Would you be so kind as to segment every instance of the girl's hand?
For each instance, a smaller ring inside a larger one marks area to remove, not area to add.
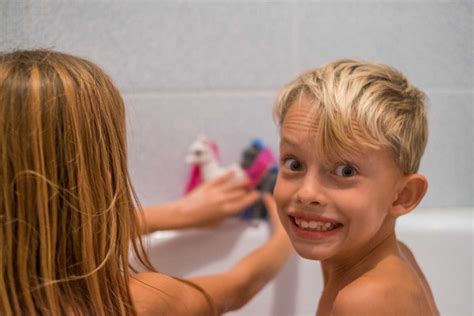
[[[270,193],[264,193],[263,196],[263,201],[267,210],[269,217],[269,221],[271,225],[273,232],[284,232],[284,229],[279,219],[279,217],[275,201],[273,197]]]
[[[272,195],[268,193],[263,193],[263,200],[269,215],[269,222],[272,228],[272,238],[276,238],[279,240],[280,246],[281,251],[291,253],[293,252],[292,244],[285,230],[280,221],[275,201]]]
[[[260,196],[259,192],[249,189],[249,179],[235,179],[234,171],[230,171],[225,174],[217,178],[204,183],[193,190],[180,201],[180,205],[183,215],[191,217],[194,224],[193,226],[205,226],[215,224],[220,221],[229,216],[234,215],[256,202]]]

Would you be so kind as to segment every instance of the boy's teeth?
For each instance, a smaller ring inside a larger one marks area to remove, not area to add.
[[[334,229],[337,225],[332,223],[327,223],[315,221],[307,221],[296,218],[295,219],[296,225],[304,229],[307,229],[319,231],[326,231]]]

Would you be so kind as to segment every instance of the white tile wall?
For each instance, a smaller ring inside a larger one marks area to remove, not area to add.
[[[301,5],[297,17],[299,38],[298,43],[300,48],[298,54],[299,68],[304,69],[339,58],[358,58],[387,63],[399,69],[415,84],[423,88],[449,89],[458,90],[473,88],[473,65],[472,52],[473,28],[472,1],[341,1],[320,3],[312,1]]]
[[[434,208],[454,206],[466,207],[474,205],[473,177],[474,173],[473,150],[474,136],[473,132],[474,116],[473,110],[474,106],[473,92],[463,93],[440,93],[427,91],[430,101],[428,112],[430,133],[427,147],[419,170],[429,178],[429,189],[420,207]]]
[[[19,2],[7,0],[0,0],[0,50],[8,49],[23,48],[28,45],[28,33],[30,30],[30,13],[28,3],[24,1],[19,1]]]
[[[136,188],[144,204],[156,202],[165,199],[176,198],[183,192],[189,171],[189,166],[185,164],[184,159],[188,147],[199,134],[205,134],[217,142],[223,164],[228,165],[239,161],[242,151],[254,137],[259,137],[276,152],[278,143],[278,130],[271,118],[271,105],[274,96],[270,94],[247,94],[236,93],[214,94],[196,93],[194,94],[147,95],[130,96],[126,98],[128,114],[130,146],[129,151],[132,177],[139,181],[135,182]]]
[[[41,46],[45,44],[90,57],[105,67],[125,92],[157,92],[165,90],[238,89],[242,88],[253,90],[276,86],[282,78],[286,78],[291,70],[290,51],[291,30],[288,26],[292,17],[287,3],[236,2],[222,3],[213,1],[190,2],[178,1],[118,1],[112,5],[108,2],[82,3],[40,2],[32,3],[33,24],[32,33],[33,43]]]
[[[473,206],[473,95],[473,1],[371,1],[290,1],[128,1],[64,1],[0,0],[0,49],[41,47],[61,50],[89,58],[101,65],[111,75],[125,95],[129,120],[130,165],[136,187],[145,204],[177,198],[181,193],[188,172],[181,160],[187,147],[197,133],[206,133],[217,140],[225,163],[233,162],[253,136],[262,137],[275,151],[277,147],[277,131],[269,113],[277,89],[304,69],[344,57],[362,58],[391,64],[404,72],[411,81],[427,91],[433,103],[430,112],[431,136],[421,170],[430,178],[430,188],[421,208]]]

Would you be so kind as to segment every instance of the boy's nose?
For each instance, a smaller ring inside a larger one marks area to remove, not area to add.
[[[306,177],[303,181],[301,185],[296,193],[296,198],[297,202],[307,206],[314,205],[325,205],[326,203],[323,191],[323,187],[316,177]]]

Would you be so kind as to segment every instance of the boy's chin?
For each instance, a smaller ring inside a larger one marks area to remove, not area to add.
[[[321,247],[318,247],[306,245],[300,245],[293,243],[293,246],[298,255],[306,259],[311,260],[323,261],[327,259],[331,256],[328,250],[324,249],[321,249]]]

